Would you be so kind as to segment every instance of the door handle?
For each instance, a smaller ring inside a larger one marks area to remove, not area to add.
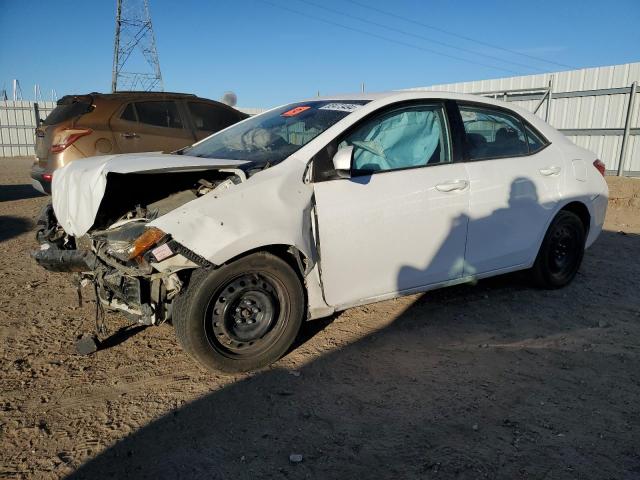
[[[540,169],[539,171],[542,175],[546,176],[550,176],[557,175],[561,170],[561,168],[557,166],[551,166],[549,167]]]
[[[121,137],[129,139],[134,138],[139,138],[139,136],[137,133],[133,132],[125,132],[120,134],[121,136]]]
[[[463,190],[467,188],[469,184],[469,182],[465,180],[454,180],[456,181],[444,182],[446,183],[437,184],[435,188],[442,192],[449,192],[459,190]]]

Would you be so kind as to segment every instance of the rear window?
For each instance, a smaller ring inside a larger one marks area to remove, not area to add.
[[[188,102],[188,107],[196,129],[211,132],[215,132],[227,127],[239,121],[242,118],[238,114],[225,108],[198,102]]]
[[[43,123],[46,125],[55,125],[66,121],[89,112],[92,110],[92,106],[90,102],[78,100],[67,100],[63,99],[58,104],[45,119]]]
[[[135,106],[138,116],[138,122],[146,124],[156,126],[171,128],[184,128],[176,105],[174,101],[151,101],[149,102],[137,102]]]

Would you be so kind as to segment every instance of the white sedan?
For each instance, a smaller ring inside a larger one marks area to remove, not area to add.
[[[231,371],[255,369],[275,361],[289,350],[304,320],[327,316],[350,307],[524,269],[540,287],[559,288],[573,280],[586,248],[595,241],[602,229],[608,196],[603,163],[592,153],[577,146],[533,114],[505,103],[475,96],[435,92],[409,92],[319,98],[282,106],[234,125],[174,155],[141,154],[100,157],[72,163],[53,175],[53,208],[45,211],[38,236],[43,246],[33,257],[50,270],[81,272],[81,278],[94,284],[101,306],[122,311],[140,323],[157,324],[170,320],[184,349],[206,367]]]

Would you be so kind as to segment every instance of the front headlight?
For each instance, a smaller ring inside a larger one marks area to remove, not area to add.
[[[129,261],[135,259],[143,254],[167,235],[161,230],[154,227],[147,227],[145,223],[141,222],[130,222],[107,232],[104,239],[107,247],[106,253],[122,261]]]
[[[149,227],[133,242],[133,246],[129,251],[129,259],[131,260],[138,257],[155,245],[167,235],[161,230],[155,227]]]

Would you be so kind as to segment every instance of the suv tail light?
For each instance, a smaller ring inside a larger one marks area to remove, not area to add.
[[[594,167],[600,172],[603,177],[605,176],[606,168],[605,164],[601,161],[602,160],[597,159],[593,162]]]
[[[51,153],[58,153],[63,151],[69,146],[83,136],[88,135],[92,133],[92,129],[64,129],[55,135],[53,142],[50,149]]]

